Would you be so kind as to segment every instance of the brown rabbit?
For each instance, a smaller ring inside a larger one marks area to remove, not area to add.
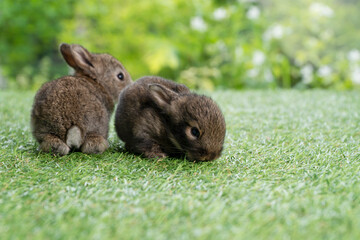
[[[158,77],[150,77],[141,78],[124,89],[120,95],[115,117],[115,125],[116,131],[120,139],[125,142],[126,149],[136,154],[142,154],[148,158],[160,158],[168,156],[175,157],[186,157],[191,160],[196,161],[208,161],[213,160],[219,157],[222,151],[226,129],[224,117],[221,111],[214,101],[208,97],[191,93],[189,89],[184,85],[180,84]]]
[[[109,121],[120,93],[123,88],[132,82],[131,77],[120,62],[110,55],[106,54],[93,54],[87,51],[84,47],[75,44],[71,45],[65,43],[60,45],[60,50],[65,60],[75,71],[74,76],[66,76],[46,83],[40,88],[35,97],[31,115],[31,123],[33,135],[40,144],[40,150],[61,155],[67,155],[71,149],[79,149],[85,153],[103,153],[108,147],[108,140],[107,142]]]

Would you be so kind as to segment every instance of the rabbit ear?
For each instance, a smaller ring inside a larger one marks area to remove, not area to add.
[[[170,104],[173,99],[179,95],[179,94],[173,91],[162,85],[158,84],[150,84],[148,85],[150,92],[150,94],[153,100],[159,107],[163,108],[167,108]]]
[[[60,50],[63,56],[67,63],[77,71],[80,71],[92,78],[96,80],[96,72],[94,67],[92,63],[92,59],[93,57],[91,53],[88,50],[81,46],[76,44],[69,45],[69,44],[64,43],[60,45]]]

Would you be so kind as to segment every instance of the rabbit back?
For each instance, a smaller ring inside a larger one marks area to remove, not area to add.
[[[158,112],[158,109],[154,108],[148,89],[148,84],[161,84],[179,93],[186,94],[191,92],[184,84],[178,84],[164,78],[152,76],[147,76],[141,78],[132,84],[126,87],[121,93],[115,115],[115,129],[119,138],[124,141],[128,150],[138,154],[144,153],[142,149],[147,148],[154,141],[163,142],[164,138],[162,136],[166,135],[166,128],[164,128],[164,120]],[[142,138],[142,142],[138,140]],[[167,141],[165,139],[164,145]]]
[[[207,161],[218,158],[222,152],[225,134],[225,121],[220,109],[214,101],[210,98],[192,93],[186,86],[158,77],[150,77],[141,78],[133,84],[124,89],[120,96],[115,118],[115,129],[120,139],[125,142],[125,147],[130,151],[136,154],[142,154],[146,157],[151,158],[165,157],[168,156],[181,157],[185,156],[192,160]]]
[[[77,44],[68,44],[64,43],[60,45],[60,51],[67,64],[75,70],[74,76],[68,76],[46,83],[40,88],[35,97],[31,115],[31,121],[32,131],[35,138],[40,144],[40,150],[47,152],[51,152],[62,155],[66,155],[72,149],[79,149],[85,153],[101,153],[107,149],[108,145],[107,141],[109,120],[120,93],[126,86],[132,83],[131,77],[122,64],[115,58],[108,54],[101,54],[91,53],[85,48]]]
[[[108,124],[114,105],[111,98],[101,92],[99,86],[93,85],[97,83],[85,78],[68,76],[44,84],[36,94],[31,115],[31,123],[34,137],[41,143],[44,135],[50,133],[56,136],[66,143],[67,131],[73,126],[77,126],[81,132],[82,138],[88,133],[95,132],[99,133],[105,138],[107,138],[108,132]]]

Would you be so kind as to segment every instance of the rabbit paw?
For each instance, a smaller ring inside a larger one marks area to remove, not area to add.
[[[162,151],[161,147],[159,145],[155,144],[153,144],[150,149],[144,152],[144,156],[147,158],[154,159],[162,159],[167,157],[168,155]]]
[[[85,140],[81,147],[81,151],[84,153],[89,154],[99,154],[104,152],[109,146],[109,144],[107,140],[103,137],[99,135],[89,135],[91,136],[86,136]]]
[[[40,145],[40,149],[41,151],[51,153],[62,156],[66,155],[69,153],[70,149],[64,142],[57,137],[52,135],[46,135]]]

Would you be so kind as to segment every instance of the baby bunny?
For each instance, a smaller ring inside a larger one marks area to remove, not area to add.
[[[61,54],[67,62],[75,71],[74,76],[67,76],[45,83],[36,94],[31,114],[31,125],[33,135],[40,145],[40,150],[60,155],[67,155],[71,149],[79,149],[85,153],[103,153],[108,147],[108,140],[107,142],[109,121],[120,93],[125,86],[129,85],[132,81],[130,75],[119,61],[110,55],[106,54],[93,54],[83,47],[75,44],[71,45],[63,43],[60,47]]]
[[[121,140],[125,142],[126,149],[136,154],[142,154],[148,158],[179,157],[185,157],[193,161],[209,161],[218,158],[222,152],[226,129],[225,122],[222,112],[213,100],[208,97],[192,93],[185,85],[179,84],[159,77],[151,76],[141,78],[124,89],[120,95],[115,117],[115,127],[117,134]]]

